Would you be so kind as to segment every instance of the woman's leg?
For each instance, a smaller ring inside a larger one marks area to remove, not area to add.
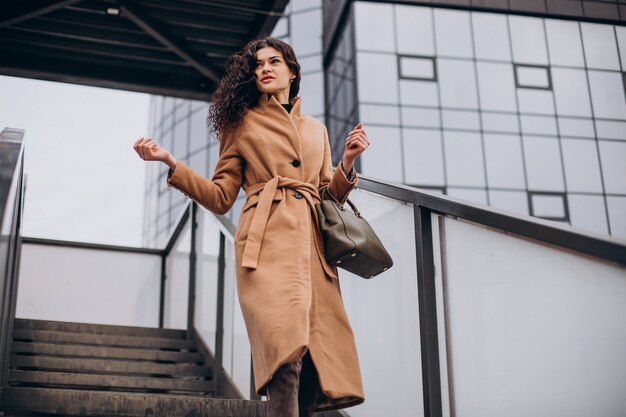
[[[307,353],[302,360],[302,369],[300,375],[300,384],[298,397],[299,409],[299,417],[311,417],[313,414],[320,389],[317,372],[311,358],[310,353]]]
[[[298,417],[298,396],[300,375],[302,368],[302,359],[283,365],[275,372],[272,378],[267,385],[266,391],[268,399],[267,404],[267,417]]]

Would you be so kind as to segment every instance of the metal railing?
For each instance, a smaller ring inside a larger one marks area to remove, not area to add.
[[[524,240],[544,246],[545,250],[554,249],[604,264],[616,266],[626,280],[626,241],[619,239],[580,230],[559,223],[512,213],[397,184],[393,184],[365,177],[359,177],[359,188],[375,195],[385,197],[412,207],[414,228],[412,232],[415,240],[415,255],[419,325],[419,341],[421,345],[421,378],[424,415],[428,417],[451,415],[449,410],[445,410],[446,399],[442,392],[442,382],[445,378],[440,367],[443,362],[439,355],[448,348],[439,344],[448,339],[440,333],[444,327],[438,320],[442,318],[441,302],[437,294],[437,279],[441,280],[441,274],[445,275],[445,260],[439,259],[434,255],[439,248],[434,246],[434,242],[445,240],[444,229],[440,219],[438,231],[432,229],[438,225],[432,217],[454,220],[460,220],[509,237],[520,237]],[[435,239],[435,232],[440,235]],[[436,268],[444,268],[438,272]]]
[[[15,313],[16,298],[18,282],[21,239],[21,231],[24,188],[23,180],[24,152],[23,139],[24,131],[6,128],[0,134],[0,385],[0,390],[5,386],[7,379],[11,338]]]
[[[440,355],[442,338],[437,293],[437,249],[434,245],[436,233],[433,229],[433,216],[440,216],[446,219],[459,219],[556,248],[622,267],[626,266],[626,241],[582,231],[550,221],[515,214],[400,185],[361,176],[359,180],[359,189],[390,200],[399,205],[408,205],[412,211],[413,228],[410,232],[415,243],[415,257],[405,261],[414,263],[420,350],[422,399],[424,415],[435,417],[447,415],[444,409],[445,400],[442,391],[442,359]],[[186,313],[187,336],[202,340],[195,325],[198,270],[198,228],[199,210],[196,203],[190,202],[182,213],[164,249],[152,249],[29,238],[21,238],[19,232],[23,194],[22,189],[23,150],[20,131],[11,131],[11,140],[6,141],[5,129],[0,145],[12,151],[3,153],[0,189],[2,208],[2,250],[0,254],[4,275],[2,299],[2,328],[0,334],[3,382],[6,374],[11,327],[15,311],[15,298],[21,242],[30,244],[73,247],[161,256],[161,268],[158,319],[159,326],[164,328],[169,259],[185,236],[189,236],[188,282]],[[225,290],[228,268],[232,273],[234,262],[231,252],[235,227],[225,216],[209,216],[216,219],[219,243],[215,276],[211,270],[210,277],[216,277],[216,298],[209,303],[215,303],[215,341],[213,346],[215,390],[217,395],[235,396],[239,391],[223,367],[224,353]],[[250,356],[230,359],[249,363]],[[250,399],[255,397],[251,374]],[[8,166],[3,155],[11,155]],[[234,307],[230,299],[229,310]]]

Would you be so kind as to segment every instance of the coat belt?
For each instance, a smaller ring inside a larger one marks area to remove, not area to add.
[[[315,224],[315,230],[319,230],[318,222],[315,208],[315,204],[319,202],[319,194],[318,189],[309,183],[286,177],[276,176],[269,181],[252,185],[246,189],[247,199],[255,195],[259,195],[258,201],[254,215],[250,225],[242,259],[242,267],[253,269],[257,268],[261,245],[270,213],[273,199],[278,189],[291,189],[300,192],[303,196],[310,208],[313,220]],[[320,238],[320,234],[316,233],[314,239],[318,255],[327,274],[332,277],[336,278],[336,274],[330,267],[325,260],[321,246]]]

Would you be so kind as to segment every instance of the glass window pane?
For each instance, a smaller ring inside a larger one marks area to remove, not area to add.
[[[428,8],[417,7],[413,6],[395,5],[397,49],[398,53],[420,55],[435,55],[432,22],[432,10]]]
[[[400,64],[400,71],[401,77],[408,78],[428,79],[433,80],[435,79],[435,74],[434,59],[403,56],[399,56]]]
[[[608,25],[582,22],[581,29],[585,54],[587,67],[591,68],[615,70],[620,70],[620,65],[618,57],[613,26]]]
[[[403,106],[401,107],[402,123],[404,126],[427,127],[433,127],[437,128],[440,127],[440,121],[439,110],[433,109],[425,109]]]
[[[181,101],[182,102],[178,102],[177,105],[175,112],[175,122],[178,123],[189,116],[190,108],[190,102],[188,101]]]
[[[400,124],[398,106],[391,106],[371,105],[363,104],[359,106],[359,114],[361,122],[365,124],[372,123],[377,124],[396,125]]]
[[[193,152],[208,146],[209,138],[209,129],[206,121],[207,113],[207,109],[200,109],[192,114],[190,125],[190,152]]]
[[[439,79],[442,107],[465,108],[477,108],[476,80],[473,62],[464,60],[442,59],[438,59],[437,67]]]
[[[433,81],[423,81],[402,79],[400,82],[400,103],[407,105],[420,105],[437,107],[439,104],[439,98],[437,88],[437,83]]]
[[[214,174],[216,165],[219,158],[219,147],[216,143],[215,145],[211,146],[208,151],[209,158],[206,175],[207,178],[211,178]]]
[[[555,95],[557,111],[559,114],[575,116],[591,116],[591,106],[588,91],[587,78],[584,70],[560,68],[552,68],[553,90]]]
[[[289,35],[289,17],[281,17],[276,24],[272,32],[272,36],[276,37],[277,38],[281,38]]]
[[[526,192],[516,191],[511,191],[489,190],[489,202],[490,206],[520,214],[529,215],[527,195]]]
[[[595,120],[596,125],[597,137],[607,139],[617,139],[626,140],[626,122]]]
[[[533,210],[533,216],[542,217],[548,217],[560,219],[565,219],[565,206],[562,195],[533,194],[530,200]]]
[[[611,230],[611,235],[626,239],[626,197],[611,196],[607,196],[606,199],[609,216],[609,222]]]
[[[476,130],[476,131],[480,130],[480,123],[479,116],[478,112],[470,111],[443,110],[442,113],[443,124],[444,128],[459,129]]]
[[[595,138],[595,135],[593,121],[590,119],[585,119],[571,118],[559,117],[559,127],[561,136],[585,137],[590,138]]]
[[[491,113],[483,112],[482,115],[483,131],[504,132],[519,133],[519,123],[517,115],[502,114],[496,113]]]
[[[397,60],[395,54],[366,53],[358,53],[357,56],[358,91],[359,101],[397,104],[398,100],[398,83]]]
[[[314,8],[322,8],[322,0],[292,0],[288,3],[291,7],[291,13],[295,13],[299,11]]]
[[[393,5],[367,2],[355,2],[354,6],[356,26],[356,45],[358,50],[383,51],[387,51],[391,52],[395,51],[395,35],[393,9]]]
[[[485,187],[483,155],[480,134],[474,133],[444,131],[445,157],[448,184],[452,186],[472,186]]]
[[[519,65],[515,67],[517,76],[518,86],[524,87],[528,87],[549,88],[550,84],[549,76],[547,67],[539,67],[523,66]]]
[[[481,62],[477,62],[478,78],[480,96],[481,108],[486,110],[510,111],[515,112],[517,108],[515,93],[515,84],[512,64],[506,64]]]
[[[551,91],[532,89],[519,88],[517,89],[520,112],[527,113],[554,114],[554,105]]]
[[[584,67],[584,60],[578,22],[572,22],[563,20],[545,19],[545,23],[550,57],[550,61],[552,65],[563,65]]]
[[[182,158],[186,157],[189,152],[188,145],[189,119],[185,118],[185,119],[178,121],[175,126],[174,133],[175,137],[174,139],[174,143],[171,149],[172,153]]]
[[[403,129],[405,178],[405,182],[412,184],[440,186],[445,185],[441,136],[441,132],[437,130],[413,129]]]
[[[204,175],[205,171],[206,173],[208,156],[206,150],[202,150],[192,153],[189,159],[189,166],[194,170]]]
[[[626,142],[606,141],[598,141],[600,152],[602,170],[606,193],[626,194]]]
[[[540,134],[547,135],[557,135],[556,119],[553,117],[537,116],[521,115],[522,133]]]
[[[192,108],[191,112],[192,111],[193,112],[199,111],[201,108],[205,110],[204,111],[208,112],[208,105],[206,102],[200,101],[191,100]]]
[[[544,29],[542,19],[509,15],[509,21],[514,61],[517,63],[523,63],[544,65],[548,65],[548,60]]]
[[[532,212],[534,216],[553,218],[565,218],[565,209],[562,195],[531,194]]]
[[[321,54],[319,55],[314,55],[302,58],[298,58],[298,61],[301,67],[301,73],[306,74],[313,72],[323,71],[322,60]]]
[[[561,143],[567,186],[568,191],[579,192],[593,192],[602,193],[602,182],[598,155],[595,141],[568,139],[562,139]]]
[[[523,165],[521,144],[518,136],[510,135],[504,135],[484,134],[485,150],[487,173],[489,187],[499,188],[525,189],[524,169]]]
[[[403,182],[402,164],[398,162],[402,160],[402,156],[400,138],[400,128],[371,126],[367,128],[368,137],[371,139],[369,149],[361,157],[361,169],[363,174],[388,181]]]
[[[470,21],[469,12],[464,11],[450,10],[435,8],[434,11],[437,54],[442,56],[465,57],[469,58],[473,57],[472,44],[472,38],[470,28]]]
[[[524,136],[523,139],[524,154],[528,185],[528,189],[542,191],[564,191],[563,173],[560,154],[559,143],[556,138],[537,137]]]
[[[511,58],[507,20],[505,15],[489,13],[472,12],[472,27],[474,35],[476,58],[511,61]]]
[[[323,73],[320,72],[303,75],[302,74],[300,86],[300,94],[307,99],[302,100],[302,113],[310,115],[320,115],[324,113],[324,102]]]
[[[474,189],[460,188],[448,187],[447,191],[447,195],[453,197],[458,198],[472,202],[487,205],[487,195],[486,190],[482,189]]]
[[[599,71],[594,71],[590,70],[588,73],[591,90],[592,101],[595,117],[618,119],[626,119],[626,99],[624,93],[624,88],[621,74],[617,72]]]
[[[320,9],[310,11],[291,15],[291,26],[299,29],[297,30],[292,30],[291,37],[291,45],[299,56],[317,53],[321,53],[322,49],[322,13]]]
[[[584,195],[568,194],[568,204],[571,226],[604,234],[608,233],[605,203],[603,196]]]

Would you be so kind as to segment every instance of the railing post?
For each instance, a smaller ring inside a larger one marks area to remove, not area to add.
[[[194,325],[196,290],[196,285],[197,247],[197,225],[198,227],[197,218],[198,206],[195,202],[190,205],[191,214],[190,218],[191,224],[190,223],[191,230],[190,237],[191,241],[189,259],[189,274],[188,297],[187,336],[191,337]]]
[[[431,210],[415,205],[414,212],[418,291],[418,300],[420,335],[424,413],[425,417],[442,417],[442,401],[439,356],[435,277]]]
[[[159,306],[159,328],[164,328],[164,315],[165,293],[165,287],[167,275],[166,267],[167,265],[167,254],[163,253],[161,256],[161,266],[160,283]]]
[[[223,356],[224,312],[225,263],[225,236],[221,231],[220,234],[218,264],[217,299],[216,324],[215,354],[214,359],[213,369],[215,389],[215,394],[220,395],[223,389],[222,387],[223,373],[222,360]]]

